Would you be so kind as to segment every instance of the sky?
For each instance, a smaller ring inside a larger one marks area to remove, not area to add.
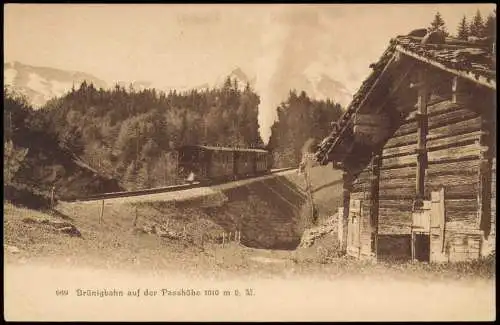
[[[35,66],[43,66],[89,73],[111,84],[117,81],[146,81],[159,88],[187,88],[213,82],[238,67],[251,77],[256,77],[255,89],[260,96],[259,117],[260,130],[264,141],[268,139],[278,103],[286,99],[276,89],[290,86],[294,76],[305,72],[312,78],[322,73],[343,84],[351,93],[355,92],[370,72],[369,64],[377,61],[392,37],[405,34],[414,29],[427,27],[437,11],[441,13],[450,32],[454,33],[462,16],[472,17],[479,8],[484,18],[496,7],[492,4],[318,4],[314,5],[298,4],[183,4],[121,4],[5,4],[4,9],[4,62],[16,61]]]

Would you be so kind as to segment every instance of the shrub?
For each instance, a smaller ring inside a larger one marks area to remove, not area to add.
[[[28,149],[22,148],[16,148],[11,140],[4,142],[4,183],[9,184],[11,183],[15,175],[19,169],[26,156],[28,152]]]
[[[28,186],[29,185],[13,184],[5,184],[4,187],[4,200],[10,201],[13,205],[19,205],[35,209],[45,209],[50,208],[50,196],[46,193],[44,193]]]

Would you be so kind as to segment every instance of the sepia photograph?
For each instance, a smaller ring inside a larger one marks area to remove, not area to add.
[[[4,184],[3,222],[4,320],[12,321],[496,321],[496,3],[426,4],[37,4],[6,3],[4,8],[4,68],[3,72]]]

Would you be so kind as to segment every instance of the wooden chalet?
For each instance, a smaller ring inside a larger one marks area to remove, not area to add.
[[[348,255],[369,258],[396,257],[435,262],[473,259],[490,254],[495,250],[496,200],[496,66],[494,41],[490,40],[461,41],[445,37],[439,32],[428,33],[424,30],[416,30],[407,35],[394,38],[378,62],[370,66],[374,70],[363,83],[342,117],[333,126],[333,131],[318,147],[315,158],[324,166],[332,161],[333,167],[343,170],[343,203],[340,231],[342,246]]]

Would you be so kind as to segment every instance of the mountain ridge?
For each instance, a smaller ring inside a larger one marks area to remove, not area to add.
[[[4,63],[4,84],[12,87],[27,96],[35,108],[39,108],[52,98],[62,96],[72,88],[84,81],[91,83],[97,88],[110,89],[113,85],[90,73],[42,66],[29,65],[16,61]],[[288,90],[293,89],[300,91],[304,90],[311,98],[324,99],[328,98],[345,106],[351,101],[352,95],[342,82],[336,80],[324,73],[317,73],[313,75],[303,72],[290,80],[286,80],[286,86],[281,89],[276,89],[278,97],[286,98]],[[120,81],[113,83],[125,87],[131,86],[138,91],[147,88],[155,88],[166,91],[173,89],[179,91],[200,90],[222,86],[227,78],[236,79],[238,83],[238,88],[243,89],[247,83],[254,89],[259,86],[257,76],[250,76],[239,67],[235,66],[227,73],[221,75],[211,82],[206,82],[198,86],[170,87],[163,89],[156,87],[149,81]]]

